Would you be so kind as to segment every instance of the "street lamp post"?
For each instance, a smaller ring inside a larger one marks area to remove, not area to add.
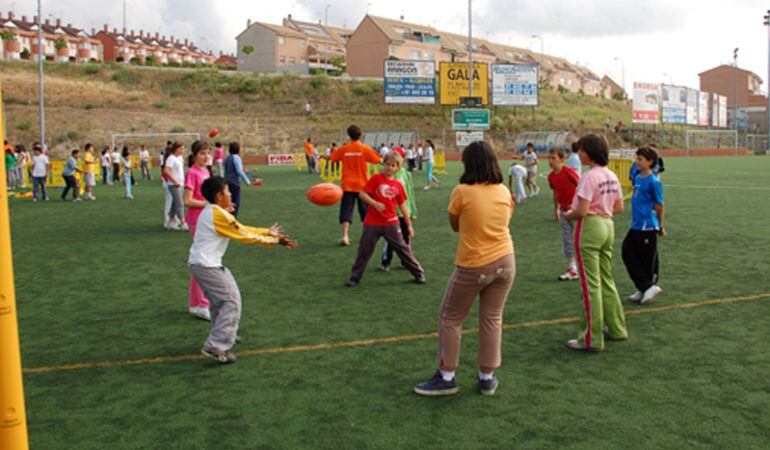
[[[41,7],[42,0],[38,0],[37,4],[38,8],[37,38],[38,42],[38,64],[39,86],[39,108],[40,144],[44,150],[46,149],[45,140],[45,124],[44,101],[43,63],[43,59],[44,45],[42,37],[42,5]]]
[[[672,85],[673,85],[672,77],[671,75],[667,73],[663,73],[662,75],[669,78],[669,84]]]
[[[324,20],[324,30],[327,34],[328,36],[328,9],[332,6],[328,3],[325,7]],[[329,45],[325,43],[326,49],[324,52],[324,73],[328,73],[328,49]],[[331,38],[331,36],[327,37]]]
[[[738,70],[737,59],[739,48],[736,47],[734,50],[734,86],[733,109],[734,113],[733,122],[734,128],[737,132],[738,128],[738,97],[737,99],[738,91]]]
[[[472,29],[472,0],[468,0],[468,52],[469,57],[468,66],[469,90],[469,97],[473,97],[473,60]]]
[[[764,17],[764,25],[768,27],[768,76],[766,86],[768,102],[767,108],[768,124],[768,131],[767,150],[770,151],[770,10],[766,10],[768,11]]]
[[[532,35],[533,40],[534,39],[538,39],[541,41],[540,42],[540,71],[542,75],[542,70],[544,55],[544,42],[543,38],[539,35]]]
[[[623,91],[625,96],[626,91],[625,76],[625,70],[624,61],[619,57],[614,57],[614,60],[620,62],[621,66],[621,80]]]

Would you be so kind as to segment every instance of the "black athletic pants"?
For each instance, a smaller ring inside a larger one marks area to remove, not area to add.
[[[640,292],[644,292],[653,285],[657,284],[659,280],[659,260],[657,248],[657,233],[655,230],[645,231],[630,229],[622,244],[622,258],[631,279],[636,287]]]

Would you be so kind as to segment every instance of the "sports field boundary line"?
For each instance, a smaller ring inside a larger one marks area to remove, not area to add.
[[[438,337],[438,332],[431,332],[419,334],[357,340],[332,343],[327,343],[258,349],[248,349],[236,352],[239,357],[311,351],[370,346],[380,344],[396,343],[429,339]],[[23,374],[29,374],[50,373],[108,367],[124,367],[160,363],[201,360],[209,358],[201,354],[159,356],[140,359],[77,363],[43,367],[23,368]],[[717,305],[761,300],[770,298],[770,292],[768,293],[704,300],[686,303],[644,308],[625,311],[626,316],[632,316]],[[542,326],[575,323],[581,319],[577,316],[502,325],[503,331],[531,328]],[[478,328],[467,328],[462,331],[463,335],[478,333]]]

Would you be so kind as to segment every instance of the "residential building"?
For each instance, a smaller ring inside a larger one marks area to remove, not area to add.
[[[224,68],[237,68],[237,58],[233,55],[225,54],[220,50],[219,56],[214,63],[216,66]]]
[[[134,61],[145,62],[151,57],[161,64],[195,64],[199,63],[212,64],[217,59],[213,54],[204,52],[187,39],[181,40],[172,36],[168,38],[157,33],[152,35],[141,30],[137,34],[133,29],[128,32],[121,32],[114,27],[111,31],[105,23],[102,29],[93,36],[103,44],[105,61],[128,62]]]
[[[766,98],[760,91],[760,87],[764,81],[756,74],[750,71],[732,66],[723,64],[714,68],[710,69],[699,74],[700,82],[700,90],[718,94],[727,97],[728,108],[753,106],[767,104]]]
[[[292,72],[302,74],[309,74],[308,51],[308,38],[306,34],[286,26],[268,24],[259,22],[253,22],[249,19],[247,23],[247,28],[236,37],[237,45],[237,66],[239,71],[262,72],[268,73],[283,72]]]
[[[290,15],[283,20],[283,26],[290,28],[305,35],[307,39],[307,49],[306,58],[310,69],[320,69],[325,71],[336,70],[338,69],[330,62],[336,58],[346,59],[346,41],[344,37],[351,31],[339,28],[329,27],[319,23],[302,22],[295,19]]]
[[[36,58],[38,54],[38,24],[42,29],[42,51],[46,60],[65,62],[69,61],[76,62],[101,61],[103,56],[101,43],[81,29],[75,27],[70,23],[62,24],[61,19],[56,19],[54,23],[49,19],[44,20],[40,25],[36,15],[30,22],[25,15],[18,19],[13,12],[9,12],[4,18],[0,13],[0,31],[4,33],[3,47],[1,55],[3,60],[13,60],[25,57],[32,59]]]
[[[622,86],[621,86],[608,76],[605,75],[602,79],[602,83],[604,84],[605,88],[605,98],[612,99],[618,97],[627,98],[627,94]]]

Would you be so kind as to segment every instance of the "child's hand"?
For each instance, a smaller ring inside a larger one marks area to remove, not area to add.
[[[667,230],[666,230],[662,226],[658,232],[658,234],[662,237],[666,237],[668,234]]]
[[[279,239],[279,244],[289,249],[293,249],[297,247],[297,243],[296,240],[292,240],[285,236],[281,236]]]
[[[268,234],[273,237],[284,237],[285,235],[284,230],[281,226],[276,223],[274,223],[269,229],[269,230]]]
[[[383,212],[385,208],[385,206],[383,203],[379,202],[374,202],[374,204],[373,205],[378,212]]]
[[[409,224],[408,227],[408,235],[411,239],[412,238],[415,236],[415,233],[413,228],[411,224]]]
[[[559,221],[560,217],[560,209],[561,208],[557,207],[555,209],[555,217],[556,221]]]
[[[235,211],[235,207],[234,204],[230,204],[228,207],[224,208],[227,212],[231,213]]]

